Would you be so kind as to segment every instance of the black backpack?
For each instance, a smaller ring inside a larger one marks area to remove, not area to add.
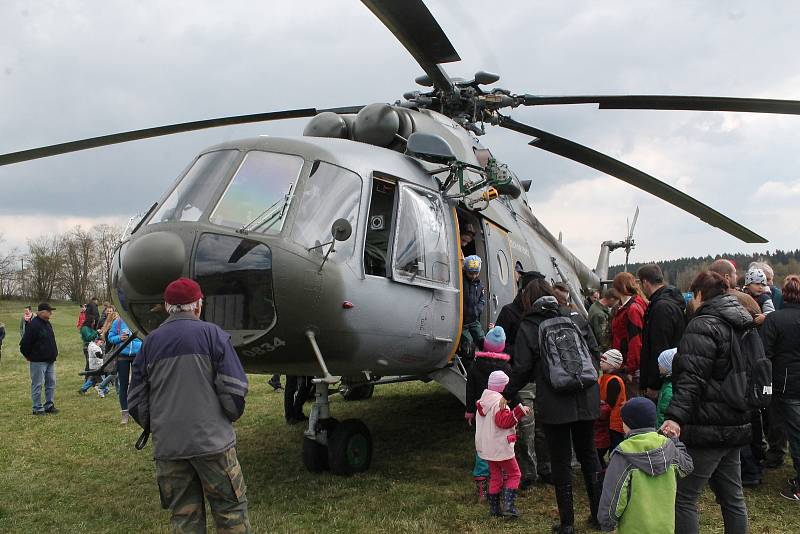
[[[748,411],[754,409],[762,409],[769,406],[772,396],[772,368],[771,361],[766,357],[762,342],[756,328],[752,327],[739,333],[731,326],[731,354],[732,368],[729,374],[722,382],[721,391],[723,399],[732,407],[740,411]]]
[[[544,320],[539,326],[539,342],[540,354],[545,378],[555,391],[566,393],[582,390],[598,382],[598,373],[592,362],[592,358],[585,340],[574,322],[568,317],[559,316]]]

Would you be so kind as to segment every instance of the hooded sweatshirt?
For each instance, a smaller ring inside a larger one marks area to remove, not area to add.
[[[675,533],[675,499],[677,487],[677,478],[690,474],[693,469],[692,460],[682,443],[675,438],[671,439],[659,434],[651,427],[631,431],[628,436],[612,453],[606,473],[597,518],[603,531],[617,530],[619,534],[633,533],[666,534]]]
[[[481,459],[488,461],[504,461],[514,457],[514,444],[516,440],[516,424],[525,415],[522,405],[518,405],[513,411],[503,404],[501,407],[502,393],[487,389],[476,403],[477,412],[475,441],[476,451]]]

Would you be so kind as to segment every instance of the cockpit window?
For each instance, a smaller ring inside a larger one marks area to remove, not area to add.
[[[394,262],[393,271],[395,280],[399,281],[424,285],[429,283],[440,284],[450,284],[450,254],[445,213],[440,196],[426,190],[419,190],[405,185],[401,190],[398,219],[394,250]]]
[[[213,224],[262,233],[277,233],[281,230],[286,212],[292,196],[292,189],[302,169],[304,159],[298,156],[258,151],[249,151],[240,166],[209,219]]]
[[[316,161],[313,166],[309,177],[304,181],[303,190],[298,199],[299,205],[293,225],[292,236],[296,242],[308,248],[312,248],[332,240],[331,228],[334,221],[341,218],[348,220],[355,231],[358,227],[357,223],[362,185],[361,177],[353,172],[324,162]],[[353,254],[355,234],[347,240],[336,244],[335,254],[330,258],[334,261],[347,259]],[[326,249],[316,248],[323,255]]]
[[[203,212],[207,209],[215,192],[239,153],[237,150],[222,150],[206,153],[199,157],[176,187],[159,208],[151,219],[149,224],[184,221],[198,221]]]

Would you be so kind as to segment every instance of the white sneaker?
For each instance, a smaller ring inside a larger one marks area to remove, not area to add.
[[[122,410],[121,413],[121,424],[125,425],[128,423],[129,419],[129,412],[126,410]]]
[[[99,397],[104,398],[105,396],[105,394],[102,389],[98,386],[94,386],[94,388],[97,392],[99,396]]]

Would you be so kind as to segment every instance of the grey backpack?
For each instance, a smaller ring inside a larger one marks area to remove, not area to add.
[[[575,323],[568,317],[559,316],[544,320],[539,326],[539,342],[540,354],[545,378],[555,391],[564,393],[580,391],[598,382],[598,373],[592,362],[592,357],[587,345]]]

